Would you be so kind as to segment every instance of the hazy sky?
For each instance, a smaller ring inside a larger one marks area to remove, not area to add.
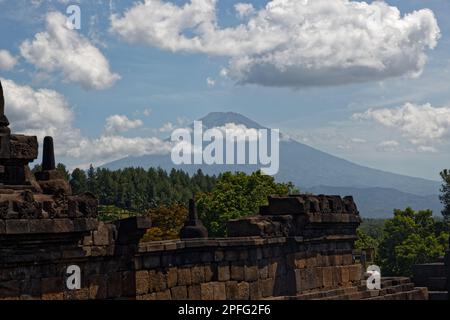
[[[0,73],[7,100],[6,112],[14,130],[43,137],[46,133],[54,136],[59,160],[70,166],[100,164],[129,155],[167,152],[168,148],[163,140],[173,129],[214,111],[236,111],[266,126],[275,128],[306,144],[363,165],[404,174],[437,179],[439,170],[450,165],[450,89],[450,2],[446,0],[366,2],[339,0],[305,0],[239,1],[210,0],[86,1],[46,0],[22,1],[0,0]],[[81,30],[71,30],[66,27],[68,4],[78,4],[81,10]]]

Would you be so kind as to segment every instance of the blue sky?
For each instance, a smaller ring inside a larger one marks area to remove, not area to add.
[[[7,114],[13,124],[13,129],[39,135],[53,134],[58,148],[59,159],[72,167],[78,165],[99,164],[128,155],[163,152],[158,140],[170,135],[170,130],[214,111],[231,111],[238,112],[264,125],[275,128],[306,144],[363,165],[404,174],[436,179],[440,170],[449,166],[450,145],[446,142],[450,136],[450,92],[448,88],[450,77],[450,2],[443,0],[416,1],[412,0],[385,1],[391,8],[401,10],[399,20],[392,23],[389,30],[375,27],[380,34],[399,31],[397,42],[401,54],[392,54],[393,58],[380,58],[386,65],[382,72],[374,72],[372,67],[353,70],[339,66],[338,57],[352,51],[370,52],[369,57],[385,54],[382,42],[389,38],[389,34],[380,35],[380,42],[354,41],[358,35],[337,41],[324,35],[319,43],[313,34],[291,49],[286,42],[275,46],[287,48],[290,54],[283,62],[294,63],[293,74],[270,72],[261,67],[261,55],[244,46],[237,32],[222,41],[213,38],[221,36],[218,30],[244,25],[270,1],[247,1],[239,17],[235,5],[244,1],[218,1],[213,10],[217,17],[215,33],[208,33],[188,25],[181,34],[189,40],[201,32],[201,44],[176,38],[170,29],[159,39],[162,26],[153,33],[148,31],[161,17],[142,14],[126,17],[127,10],[139,9],[135,1],[76,1],[52,0],[18,1],[0,0],[0,77],[12,93],[7,93]],[[82,28],[66,33],[56,26],[69,4],[77,4],[81,7]],[[94,72],[96,64],[79,73],[70,68],[71,50],[87,48],[85,53],[93,55],[95,61],[104,67]],[[194,0],[198,5],[185,11],[186,16],[194,14],[199,24],[208,19],[212,0]],[[57,46],[58,52],[46,57],[43,45],[52,46],[52,38],[59,33],[72,38],[78,45]],[[360,19],[350,8],[345,19],[338,15],[341,9],[337,6],[330,17],[337,24]],[[304,0],[305,22],[326,13],[322,8],[315,8]],[[329,69],[319,56],[325,52],[319,45],[323,42],[327,49],[337,50],[329,61],[336,64]],[[406,14],[412,14],[415,21],[407,31],[417,32],[405,42],[403,33]],[[250,72],[231,63],[249,56],[256,65]],[[315,74],[309,76],[301,64],[307,59],[318,68]],[[433,36],[433,18],[441,30],[436,45],[431,44]],[[278,41],[263,33],[261,42],[255,41],[254,47]],[[174,12],[179,9],[191,1],[171,1]],[[429,7],[434,17],[413,12]],[[421,53],[428,58],[426,64],[417,68]],[[286,12],[282,19],[296,23],[295,17]],[[316,51],[301,47],[309,42],[316,44]],[[362,57],[355,55],[346,58],[351,64]],[[42,130],[38,126],[44,126],[50,113],[50,125]],[[47,40],[38,39],[38,33],[46,33]],[[177,24],[190,24],[181,17]],[[429,41],[425,48],[417,49],[422,43]],[[114,26],[110,16],[115,14],[116,22]],[[420,68],[420,75],[410,76]],[[250,40],[257,38],[249,32]],[[162,5],[169,1],[155,1]],[[143,22],[135,21],[139,15]]]

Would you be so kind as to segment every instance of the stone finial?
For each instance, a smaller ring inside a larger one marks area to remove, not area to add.
[[[0,134],[3,133],[7,133],[9,134],[10,132],[9,128],[7,128],[9,125],[9,121],[6,116],[4,112],[5,110],[5,103],[2,85],[0,80]]]
[[[55,165],[54,146],[52,137],[48,136],[44,138],[43,151],[42,170],[45,171],[55,170],[56,166]]]
[[[206,238],[208,238],[208,233],[207,229],[203,226],[202,222],[198,219],[197,212],[194,199],[189,199],[189,210],[188,219],[185,224],[180,233],[180,238],[183,239]]]

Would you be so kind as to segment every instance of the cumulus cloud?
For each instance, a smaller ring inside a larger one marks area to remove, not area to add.
[[[129,43],[144,43],[175,52],[181,51],[229,57],[229,65],[224,73],[239,83],[252,83],[261,85],[294,87],[335,85],[377,80],[404,75],[417,76],[422,72],[427,61],[426,50],[434,48],[441,34],[433,12],[427,9],[415,11],[403,16],[397,8],[380,1],[370,3],[346,0],[321,0],[309,1],[287,0],[271,0],[261,10],[253,10],[249,5],[241,4],[236,6],[237,12],[244,15],[254,12],[244,23],[230,27],[220,27],[217,17],[216,0],[192,0],[182,5],[162,0],[147,0],[136,3],[121,15],[111,15],[111,30]]]
[[[101,52],[86,38],[75,30],[72,30],[66,27],[67,17],[58,12],[49,12],[46,18],[46,31],[42,32],[36,34],[33,40],[27,40],[22,43],[20,47],[21,54],[27,62],[34,65],[38,70],[50,73],[55,72],[61,72],[65,81],[79,83],[83,88],[99,90],[111,87],[120,77],[119,75],[111,72],[109,62]]]
[[[17,63],[17,58],[13,56],[12,56],[10,52],[6,50],[0,50],[0,70],[3,70],[8,71],[14,68]]]
[[[53,90],[45,89],[40,89],[36,90],[29,86],[20,85],[10,80],[4,79],[0,79],[4,88],[5,102],[5,112],[11,122],[11,126],[14,131],[28,134],[33,133],[39,133],[41,138],[45,135],[52,135],[63,132],[66,130],[73,120],[74,115],[63,95]]]
[[[396,151],[399,149],[400,145],[400,143],[394,140],[387,140],[389,141],[384,141],[378,144],[377,146],[377,150],[385,152],[391,152]]]
[[[256,11],[251,3],[238,3],[234,5],[234,7],[235,9],[238,17],[242,19],[254,13]]]
[[[404,137],[408,138],[410,142],[416,146],[418,151],[424,152],[431,151],[436,151],[435,146],[450,137],[450,107],[434,107],[430,104],[419,105],[407,103],[402,106],[394,108],[370,109],[362,113],[356,113],[351,117],[356,120],[370,120],[385,127],[400,131]]]
[[[134,120],[129,119],[127,116],[123,115],[112,115],[106,119],[105,130],[106,133],[110,134],[114,134],[128,131],[132,129],[135,129],[143,125],[142,121],[138,119]]]
[[[210,88],[215,86],[216,85],[216,81],[213,79],[209,77],[207,77],[206,82],[208,87],[210,87]]]
[[[67,151],[67,155],[75,158],[98,163],[103,164],[110,161],[115,160],[132,155],[135,156],[139,156],[151,154],[166,154],[170,152],[172,145],[155,137],[136,137],[130,138],[117,135],[103,135],[94,139],[83,138],[78,145],[71,148]]]
[[[92,138],[84,136],[80,130],[74,126],[74,113],[63,95],[53,90],[45,89],[35,89],[31,87],[18,84],[13,81],[0,78],[4,89],[5,99],[5,112],[9,119],[14,132],[30,135],[37,135],[40,142],[45,136],[50,135],[55,138],[55,148],[58,156],[68,156],[75,162],[87,164],[92,163],[101,164],[131,155],[158,154],[170,153],[171,144],[154,137],[123,137],[118,133],[143,125],[139,120],[129,120],[126,116],[115,115],[106,119],[105,132],[98,137]]]

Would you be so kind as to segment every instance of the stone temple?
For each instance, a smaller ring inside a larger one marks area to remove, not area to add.
[[[269,197],[267,206],[261,207],[259,215],[231,221],[228,225],[229,238],[210,238],[197,216],[194,201],[190,201],[188,218],[178,240],[144,242],[142,238],[152,222],[148,217],[135,217],[107,223],[97,220],[98,200],[91,194],[73,195],[65,178],[55,170],[55,157],[52,137],[45,137],[43,144],[42,169],[33,175],[28,165],[38,157],[38,142],[36,137],[12,134],[4,110],[5,102],[0,84],[0,299],[29,300],[64,300],[119,299],[158,300],[166,299],[225,300],[289,299],[296,300],[319,299],[429,299],[427,287],[417,287],[406,277],[382,278],[380,290],[367,290],[365,269],[371,262],[370,250],[359,252],[354,250],[357,229],[361,221],[357,207],[352,197],[300,195],[284,197]],[[76,288],[68,286],[68,267],[74,265],[80,268],[80,286]]]

